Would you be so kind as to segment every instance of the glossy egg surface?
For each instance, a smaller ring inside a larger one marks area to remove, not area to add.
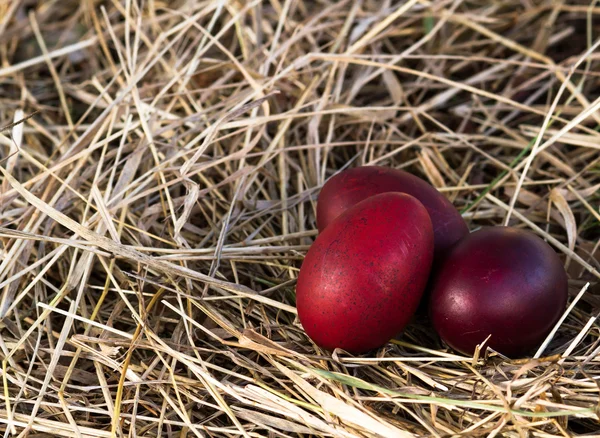
[[[453,248],[440,268],[434,282],[429,305],[431,320],[440,337],[451,347],[463,353],[472,354],[476,346],[491,335],[487,345],[508,357],[518,357],[526,355],[541,344],[565,310],[568,294],[567,275],[560,259],[554,250],[539,237],[528,231],[506,227],[489,227],[472,233]]]
[[[298,277],[296,301],[299,318],[306,333],[320,346],[329,350],[341,348],[352,353],[360,353],[382,346],[405,327],[417,308],[429,276],[433,255],[433,232],[429,215],[423,205],[411,195],[397,193],[386,193],[371,197],[354,205],[337,218],[318,236],[306,255]]]

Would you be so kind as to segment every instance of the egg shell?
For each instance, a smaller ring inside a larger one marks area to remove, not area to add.
[[[363,166],[342,171],[328,180],[320,192],[317,205],[317,227],[321,233],[335,218],[354,205],[363,200],[375,195],[388,192],[398,192],[408,194],[418,199],[428,211],[432,222],[435,242],[435,260],[440,260],[454,244],[469,233],[468,226],[450,201],[431,185],[416,176],[402,170],[377,166]]]
[[[352,353],[361,353],[380,347],[401,331],[409,321],[417,308],[427,282],[433,256],[433,230],[429,215],[421,203],[410,195],[398,193],[386,193],[371,197],[355,205],[333,221],[316,239],[304,259],[297,281],[296,302],[299,318],[306,333],[317,345],[330,350],[341,348]]]
[[[568,295],[568,279],[562,263],[553,249],[539,237],[528,231],[507,227],[493,227],[480,230],[472,233],[455,246],[439,269],[435,279],[429,305],[432,323],[440,336],[449,346],[462,353],[472,354],[477,344],[481,343],[491,334],[487,345],[510,358],[520,357],[529,353],[541,344],[564,312]]]

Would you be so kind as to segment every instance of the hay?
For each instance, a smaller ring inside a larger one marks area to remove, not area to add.
[[[0,203],[2,250],[0,263],[2,387],[0,429],[19,436],[105,437],[364,436],[573,436],[597,432],[600,385],[599,291],[600,81],[597,41],[600,7],[596,3],[504,0],[500,2],[350,1],[63,1],[40,2],[12,0],[0,2],[0,110],[2,177]],[[439,187],[463,213],[471,227],[508,224],[540,233],[562,254],[570,274],[571,307],[534,359],[510,360],[490,351],[466,358],[444,348],[425,320],[419,320],[378,353],[359,357],[322,351],[303,334],[294,308],[294,282],[303,257],[315,235],[315,202],[322,183],[340,169],[367,163],[407,169]]]

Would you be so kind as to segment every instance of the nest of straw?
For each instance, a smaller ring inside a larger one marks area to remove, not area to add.
[[[0,356],[2,360],[1,430],[31,437],[260,437],[334,436],[338,437],[481,436],[538,437],[586,435],[597,431],[600,385],[599,288],[600,81],[598,47],[600,8],[593,2],[517,1],[259,1],[8,1],[0,2],[1,294]],[[428,180],[451,199],[472,228],[505,224],[528,229],[544,237],[562,255],[570,276],[571,308],[539,358],[511,360],[489,351],[473,358],[457,355],[443,346],[426,321],[417,321],[377,353],[358,357],[319,350],[303,332],[294,308],[294,285],[302,258],[315,236],[315,204],[321,184],[338,170],[367,163],[403,168]]]

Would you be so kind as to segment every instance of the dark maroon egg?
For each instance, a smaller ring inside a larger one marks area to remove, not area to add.
[[[359,202],[374,195],[390,192],[399,192],[408,194],[419,200],[429,213],[433,227],[435,246],[435,260],[439,259],[459,240],[469,233],[466,223],[450,201],[432,186],[423,180],[407,172],[401,170],[376,166],[364,166],[343,171],[328,180],[321,190],[317,205],[317,226],[321,233],[335,218],[348,209]]]
[[[426,210],[420,202],[410,195],[398,193],[387,193],[371,197],[355,205],[333,221],[316,239],[304,259],[297,282],[296,301],[299,318],[306,332],[316,344],[326,349],[341,348],[352,353],[360,353],[382,346],[405,327],[417,308],[429,276],[434,246],[432,225]]]
[[[540,345],[564,312],[568,294],[567,274],[557,254],[547,243],[531,232],[507,227],[482,228],[460,241],[447,256],[435,279],[429,305],[431,319],[436,330],[442,339],[455,350],[469,354],[491,334],[487,345],[512,359],[527,354]]]

